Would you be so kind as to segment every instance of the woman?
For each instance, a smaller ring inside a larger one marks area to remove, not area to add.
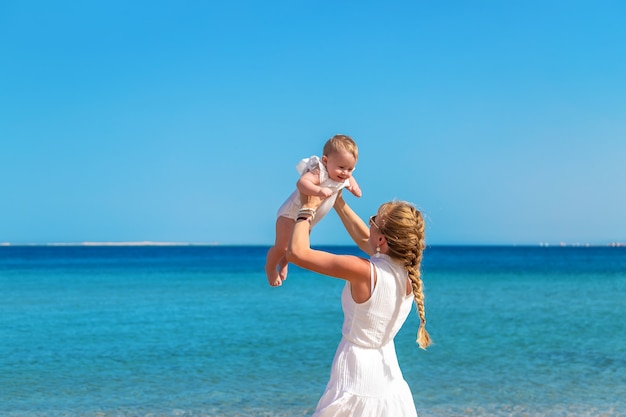
[[[405,321],[415,300],[420,321],[417,341],[424,350],[431,342],[425,327],[424,299],[420,274],[420,265],[424,243],[424,222],[421,213],[408,203],[397,201],[384,203],[370,219],[368,227],[345,202],[340,193],[334,206],[349,234],[361,249],[371,257],[367,259],[349,255],[337,255],[323,251],[311,249],[309,235],[311,222],[322,200],[318,197],[301,195],[303,208],[298,214],[288,247],[287,261],[317,273],[347,280],[342,295],[342,306],[344,313],[342,337],[333,361],[330,379],[312,417],[349,416],[372,417],[390,416],[394,417],[417,416],[411,392],[398,365],[393,339]]]

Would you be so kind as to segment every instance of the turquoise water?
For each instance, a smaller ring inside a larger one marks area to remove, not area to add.
[[[341,327],[340,291],[344,283],[292,267],[284,287],[269,288],[262,270],[266,247],[0,247],[0,416],[311,416],[325,385]],[[419,416],[626,416],[626,248],[434,247],[426,249],[423,268],[428,326],[435,343],[425,352],[416,347],[417,316],[413,313],[396,339],[400,364],[411,387]],[[351,252],[351,248],[332,247],[333,252]]]

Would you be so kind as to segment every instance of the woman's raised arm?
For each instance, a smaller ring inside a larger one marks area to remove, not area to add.
[[[301,194],[301,199],[303,203],[302,215],[299,214],[294,226],[286,255],[288,261],[302,268],[325,275],[350,281],[353,299],[358,302],[363,302],[370,298],[371,292],[370,265],[368,260],[357,256],[349,255],[339,255],[321,250],[315,250],[310,247],[310,223],[308,219],[311,217],[309,210],[315,211],[319,206],[321,199],[316,196],[308,196]]]
[[[334,207],[335,210],[339,216],[346,230],[356,244],[362,251],[371,256],[373,252],[368,242],[369,238],[369,228],[363,221],[349,206],[343,199],[340,191],[335,202]]]

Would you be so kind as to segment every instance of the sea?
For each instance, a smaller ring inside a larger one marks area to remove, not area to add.
[[[263,270],[267,246],[0,246],[0,416],[17,417],[137,416],[274,417],[311,416],[325,387],[343,323],[339,295],[345,282],[290,266],[289,277],[281,288],[269,287]],[[415,344],[418,318],[414,310],[395,340],[397,355],[420,417],[449,416],[626,416],[626,247],[551,247],[427,246],[421,270],[425,287],[427,327],[435,343],[424,351]],[[336,253],[364,255],[352,247],[331,246],[321,248]]]

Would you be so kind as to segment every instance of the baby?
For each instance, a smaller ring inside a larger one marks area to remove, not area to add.
[[[280,286],[287,276],[287,263],[285,259],[285,255],[297,214],[301,207],[300,194],[320,196],[325,199],[314,215],[311,224],[312,228],[333,207],[339,190],[346,188],[356,197],[360,197],[362,193],[355,179],[352,175],[358,158],[358,148],[353,139],[348,136],[338,134],[329,139],[324,146],[322,158],[314,156],[302,160],[296,167],[301,176],[297,183],[297,188],[283,204],[279,209],[276,224],[276,235],[274,244],[267,253],[265,269],[268,281],[271,286]]]

